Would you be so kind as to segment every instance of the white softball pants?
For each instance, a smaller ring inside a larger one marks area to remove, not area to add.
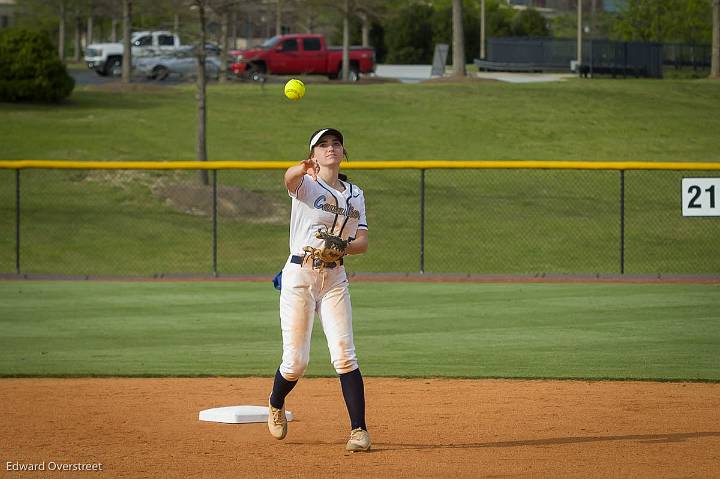
[[[301,265],[288,262],[283,269],[280,299],[280,310],[283,345],[282,363],[279,369],[283,377],[290,381],[295,381],[302,377],[308,367],[312,331],[315,314],[318,314],[327,342],[332,364],[338,374],[347,373],[358,368],[352,332],[352,312],[346,272],[343,266],[318,271],[312,268],[310,262]]]

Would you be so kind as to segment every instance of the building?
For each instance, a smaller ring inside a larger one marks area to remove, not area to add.
[[[16,0],[0,0],[0,28],[6,28],[11,27],[15,25],[15,20]]]

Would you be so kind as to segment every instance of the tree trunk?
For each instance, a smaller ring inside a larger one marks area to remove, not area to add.
[[[369,47],[369,36],[370,24],[368,16],[366,12],[359,12],[359,16],[362,22],[362,45],[365,49]]]
[[[86,34],[86,42],[85,46],[87,47],[87,45],[93,43],[93,19],[92,15],[89,15],[87,19]]]
[[[577,0],[577,39],[576,66],[578,75],[580,75],[580,67],[582,63],[582,0]]]
[[[266,15],[265,28],[265,38],[269,38],[271,35],[271,25],[269,17],[269,11],[267,17]]]
[[[127,84],[131,82],[132,57],[131,42],[132,3],[132,0],[123,0],[123,45],[122,68],[122,82]]]
[[[713,0],[713,23],[712,46],[711,71],[710,77],[720,79],[720,0]]]
[[[224,9],[221,13],[221,40],[220,62],[219,83],[225,83],[227,79],[228,47],[228,31],[229,13],[227,9]]]
[[[180,22],[179,13],[175,12],[173,19],[173,33],[177,35],[179,31],[180,26]]]
[[[276,16],[275,35],[281,35],[282,33],[282,0],[277,0],[276,9]]]
[[[342,81],[348,81],[349,77],[349,0],[344,0],[343,21],[343,42],[342,65]]]
[[[463,0],[453,0],[452,18],[453,30],[453,76],[460,77],[466,76],[465,59],[464,37],[463,24],[463,14],[462,10],[463,4]]]
[[[480,59],[485,61],[486,57],[485,45],[486,33],[486,21],[485,0],[481,0],[480,7]]]
[[[310,34],[314,33],[315,25],[315,16],[314,9],[311,4],[307,9],[307,24],[306,33]]]
[[[197,98],[197,104],[198,118],[197,133],[196,156],[197,161],[207,161],[206,134],[206,87],[205,64],[206,22],[205,24],[205,4],[204,0],[196,0],[196,4],[198,8],[200,27],[200,39],[197,48]],[[206,186],[209,185],[209,178],[207,170],[199,170],[201,184]]]
[[[231,16],[231,27],[230,48],[234,50],[237,48],[237,41],[238,31],[237,27],[238,19],[237,10],[234,9]]]
[[[73,48],[73,60],[77,62],[80,60],[81,52],[81,39],[82,21],[77,10],[76,9],[75,16],[75,26]]]
[[[58,45],[58,53],[62,62],[65,58],[65,1],[61,0],[59,6],[59,22]]]
[[[117,42],[117,30],[118,24],[119,22],[117,18],[112,18],[111,25],[111,42],[113,43]]]

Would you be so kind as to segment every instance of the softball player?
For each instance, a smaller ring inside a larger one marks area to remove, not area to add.
[[[353,339],[352,324],[352,312],[347,278],[342,259],[333,263],[324,263],[308,254],[307,249],[322,248],[321,241],[315,236],[319,229],[349,241],[344,254],[361,254],[368,250],[368,238],[363,191],[339,173],[341,160],[347,155],[342,134],[337,129],[327,128],[312,133],[309,141],[310,153],[308,159],[288,169],[284,177],[286,187],[292,202],[289,245],[290,255],[282,271],[280,310],[283,350],[282,363],[276,372],[269,407],[268,428],[276,439],[283,439],[288,431],[284,403],[287,396],[304,373],[308,364],[314,315],[318,314],[327,340],[332,363],[339,377],[351,424],[351,433],[345,449],[351,451],[368,451],[371,444],[365,421],[365,403],[363,379],[358,366]]]

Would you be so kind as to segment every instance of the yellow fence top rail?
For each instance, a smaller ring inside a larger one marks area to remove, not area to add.
[[[341,169],[348,169],[551,169],[574,170],[720,170],[720,162],[612,162],[570,161],[449,161],[429,160],[425,161],[361,161],[343,162]],[[270,169],[281,170],[297,164],[299,162],[274,161],[98,161],[30,160],[0,160],[0,169],[104,169],[137,170],[174,170],[178,169],[193,170],[214,170],[227,169],[260,170]]]

